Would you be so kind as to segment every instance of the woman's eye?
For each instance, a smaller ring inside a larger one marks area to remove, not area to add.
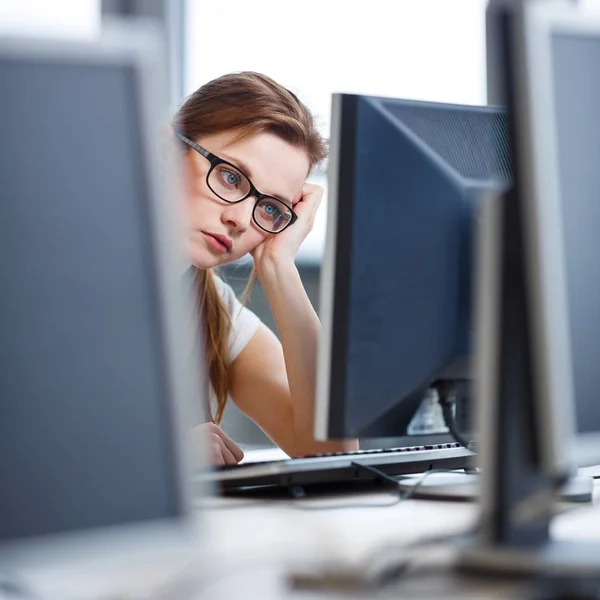
[[[282,216],[282,212],[278,206],[273,203],[265,202],[261,207],[263,212],[268,218],[272,219],[276,219]]]
[[[225,169],[221,169],[220,174],[221,172],[221,177],[225,184],[232,186],[236,186],[240,183],[241,179],[240,175],[236,172]]]

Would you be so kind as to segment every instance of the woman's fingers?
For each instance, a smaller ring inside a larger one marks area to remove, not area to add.
[[[219,435],[212,433],[210,436],[209,445],[211,457],[211,463],[215,465],[230,465],[237,464],[238,462],[229,450]]]
[[[230,438],[229,438],[221,428],[215,425],[215,433],[219,436],[223,443],[225,447],[230,453],[234,458],[237,463],[242,460],[244,456],[244,453],[240,447]]]
[[[305,183],[301,190],[301,199],[295,204],[294,209],[299,218],[305,222],[308,230],[312,229],[317,211],[322,199],[324,191],[322,187],[314,184]]]
[[[225,433],[220,427],[213,423],[204,423],[197,428],[202,438],[203,446],[208,449],[210,464],[217,465],[223,465],[236,464],[243,459],[244,454],[241,448],[230,438]]]
[[[321,201],[324,191],[323,187],[313,184],[305,183],[301,189],[301,199],[294,205],[294,209],[298,214],[306,211],[316,211]]]

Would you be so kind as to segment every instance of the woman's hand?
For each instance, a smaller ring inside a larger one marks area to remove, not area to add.
[[[196,440],[196,446],[200,446],[202,451],[208,454],[206,462],[214,466],[236,464],[243,459],[244,453],[238,445],[226,435],[220,427],[213,423],[205,423],[193,429]]]
[[[298,199],[293,202],[293,208],[298,218],[296,222],[279,234],[271,234],[260,244],[252,252],[259,280],[266,268],[272,265],[279,264],[293,263],[300,246],[313,227],[316,213],[321,201],[324,191],[321,186],[305,183],[298,194]]]

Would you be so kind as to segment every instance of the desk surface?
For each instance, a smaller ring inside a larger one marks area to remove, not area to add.
[[[477,517],[477,506],[472,503],[407,500],[394,504],[394,494],[383,491],[315,499],[266,501],[234,498],[211,498],[201,502],[213,580],[196,598],[219,599],[241,597],[262,598],[266,600],[285,598],[330,598],[339,596],[319,591],[296,591],[289,584],[289,574],[294,573],[316,573],[328,569],[337,572],[359,573],[369,559],[373,567],[383,560],[392,563],[406,556],[406,546],[430,537],[464,533],[474,529]],[[400,580],[376,597],[431,598],[496,598],[521,597],[508,582],[501,585],[462,580],[448,574]],[[596,506],[588,506],[566,511],[553,520],[552,532],[555,538],[600,541],[600,486],[596,486]],[[353,598],[373,598],[374,590],[351,594]],[[437,547],[447,553],[450,546]],[[408,551],[415,555],[418,549],[414,548]]]
[[[61,595],[38,594],[34,597],[65,600],[65,582],[72,584],[73,593],[69,598],[103,600],[231,600],[237,598],[271,600],[333,599],[350,596],[354,599],[370,598],[454,598],[467,599],[530,598],[509,582],[480,581],[456,577],[446,566],[456,552],[454,544],[414,546],[430,538],[465,533],[473,530],[477,520],[477,507],[475,503],[414,500],[397,501],[398,495],[384,490],[298,500],[266,500],[214,497],[197,500],[201,553],[191,561],[188,554],[173,567],[156,558],[154,568],[146,563],[137,570],[134,583],[127,575],[127,583],[119,587],[128,593],[99,593],[99,586],[91,584],[88,573],[76,582],[71,571],[67,580],[55,573],[35,587],[41,592],[47,592],[49,586],[61,590]],[[320,587],[310,590],[292,588],[291,575],[303,576],[330,573],[329,581],[344,579],[365,572],[380,573],[383,567],[401,564],[407,558],[418,559],[417,570],[413,575],[394,582],[376,592],[372,589],[331,592]],[[552,534],[559,539],[600,541],[600,483],[595,490],[595,504],[565,511],[553,520]],[[129,574],[134,566],[129,563],[123,567]],[[421,572],[428,564],[429,572]]]

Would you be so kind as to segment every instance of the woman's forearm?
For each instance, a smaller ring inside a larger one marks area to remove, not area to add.
[[[318,317],[306,293],[298,271],[294,263],[279,263],[274,261],[266,266],[263,264],[259,277],[273,314],[283,348],[288,382],[293,403],[293,425],[295,438],[302,452],[310,452],[356,448],[359,444],[354,440],[320,443],[314,441],[314,420],[318,340],[321,328]]]

